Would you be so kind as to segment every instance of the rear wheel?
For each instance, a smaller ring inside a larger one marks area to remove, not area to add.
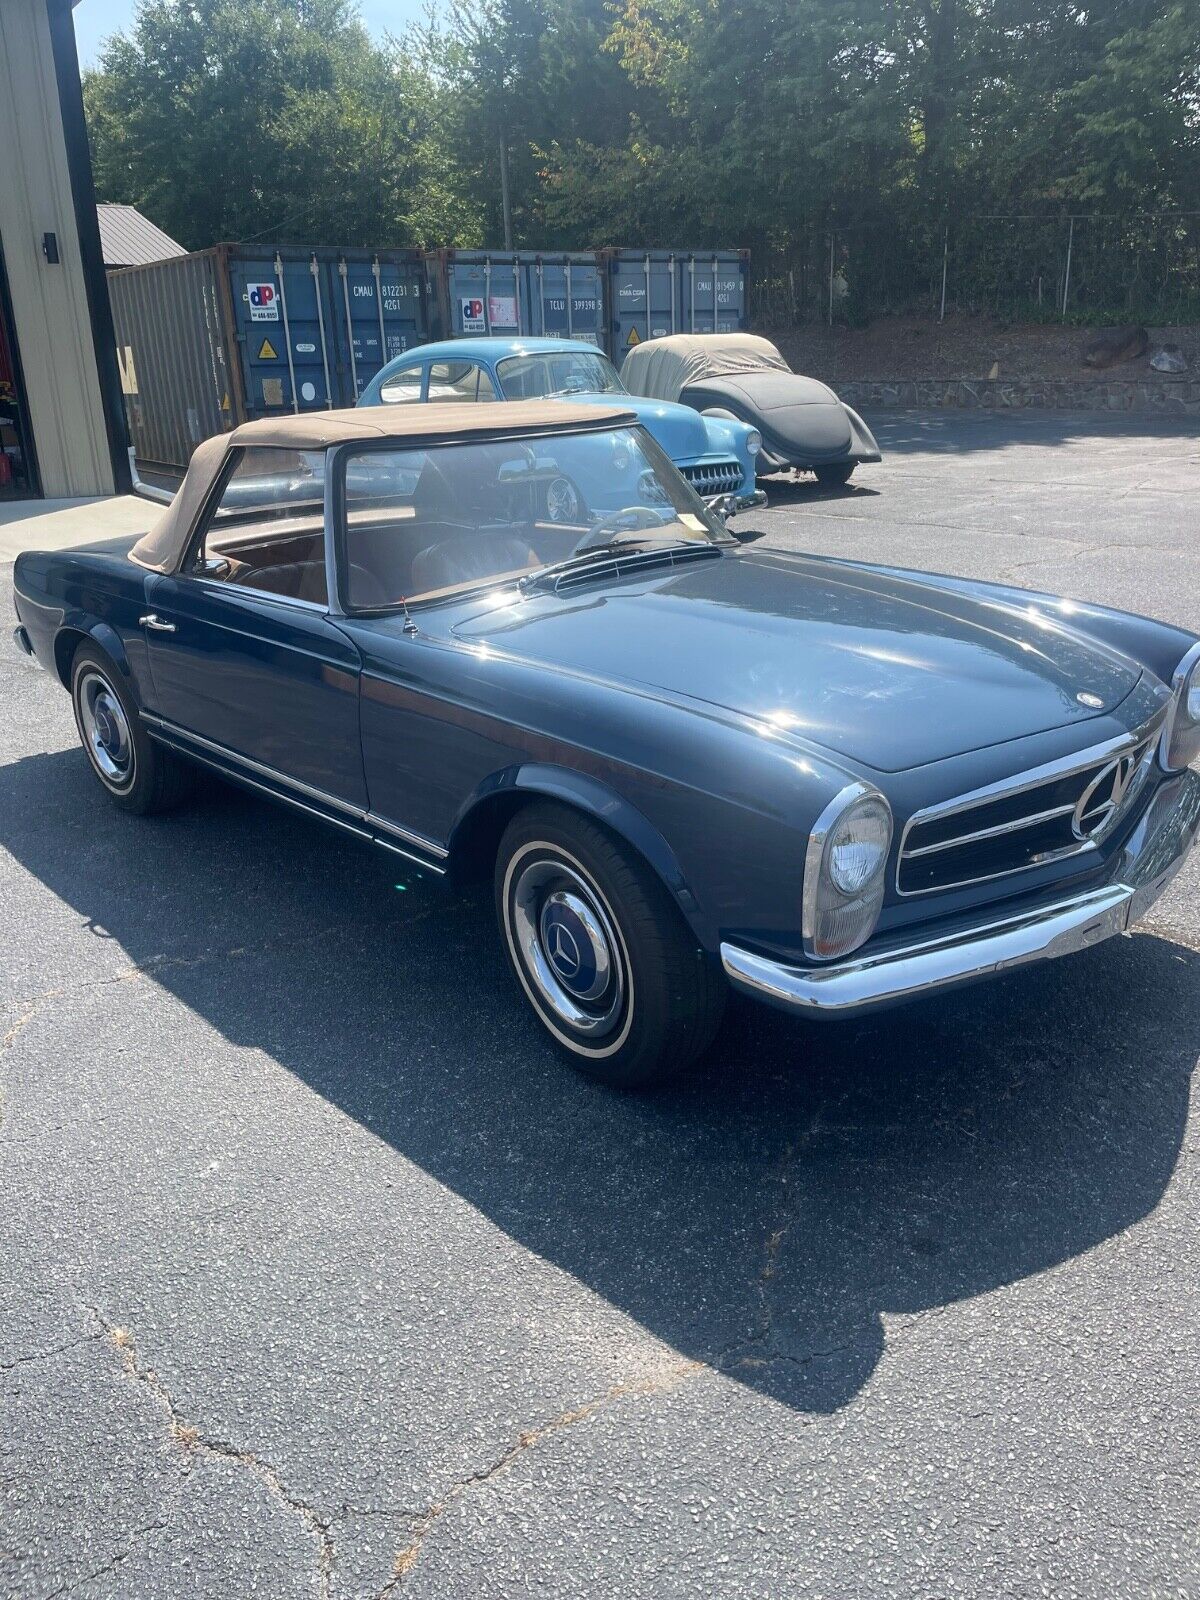
[[[818,466],[813,469],[818,482],[823,487],[840,487],[848,483],[855,469],[855,462]]]
[[[500,842],[495,877],[497,914],[505,950],[515,978],[540,1021],[581,1073],[614,1086],[633,1087],[660,1081],[688,1067],[710,1043],[720,1021],[725,995],[725,981],[710,958],[699,948],[665,889],[644,863],[593,822],[566,808],[547,803],[530,806],[516,815]]]
[[[111,659],[94,645],[84,644],[77,649],[71,663],[71,693],[78,733],[94,773],[109,798],[120,808],[136,814],[148,814],[169,809],[183,799],[192,787],[193,771],[184,761],[153,743],[144,730],[133,699]]]

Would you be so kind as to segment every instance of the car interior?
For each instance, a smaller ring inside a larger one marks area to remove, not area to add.
[[[588,531],[588,525],[550,521],[545,513],[546,483],[560,474],[532,470],[532,451],[514,458],[514,446],[479,445],[467,450],[385,452],[351,458],[347,469],[346,525],[350,607],[370,610],[450,592],[480,582],[519,574],[569,554]],[[244,503],[247,494],[222,499],[204,532],[194,570],[208,579],[318,605],[328,603],[322,506],[312,497],[306,505],[296,503],[295,479],[284,480],[278,472],[262,478],[264,503],[255,508]]]

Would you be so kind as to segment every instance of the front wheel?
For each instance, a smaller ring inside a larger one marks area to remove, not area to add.
[[[539,1020],[581,1073],[618,1088],[641,1086],[665,1079],[689,1066],[711,1042],[722,1013],[726,985],[714,962],[699,948],[662,884],[636,856],[588,819],[562,806],[537,803],[518,813],[505,831],[496,859],[495,894],[500,931],[512,972]]]
[[[818,466],[813,469],[818,482],[823,487],[830,488],[843,486],[848,483],[855,469],[854,462]]]

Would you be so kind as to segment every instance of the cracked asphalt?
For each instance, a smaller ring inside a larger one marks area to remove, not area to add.
[[[1200,1013],[1200,867],[1192,862],[1141,932],[1064,962],[880,1019],[819,1029],[736,1003],[703,1069],[669,1094],[626,1098],[587,1087],[563,1068],[506,982],[485,896],[449,897],[329,831],[213,782],[180,814],[143,822],[108,809],[86,772],[63,691],[6,650],[0,679],[0,1593],[22,1597],[234,1597],[783,1596],[1200,1596],[1200,1472],[1196,1377],[1200,1313],[1196,1075]],[[760,523],[772,543],[1014,581],[1142,610],[1200,630],[1200,439],[1182,424],[944,415],[881,419],[885,461],[841,495],[779,485]]]

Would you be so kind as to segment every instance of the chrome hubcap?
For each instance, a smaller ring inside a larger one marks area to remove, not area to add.
[[[578,520],[579,510],[578,497],[572,485],[567,479],[560,477],[553,479],[547,490],[547,519],[558,524]]]
[[[124,787],[132,775],[134,760],[132,737],[124,709],[112,688],[99,674],[88,672],[79,687],[79,705],[84,738],[94,764],[99,772],[111,785]]]
[[[512,890],[513,929],[520,957],[538,993],[557,1018],[576,1031],[596,1039],[613,1030],[621,1015],[626,989],[621,947],[607,912],[587,882],[564,863],[544,859],[531,862],[519,873]]]

